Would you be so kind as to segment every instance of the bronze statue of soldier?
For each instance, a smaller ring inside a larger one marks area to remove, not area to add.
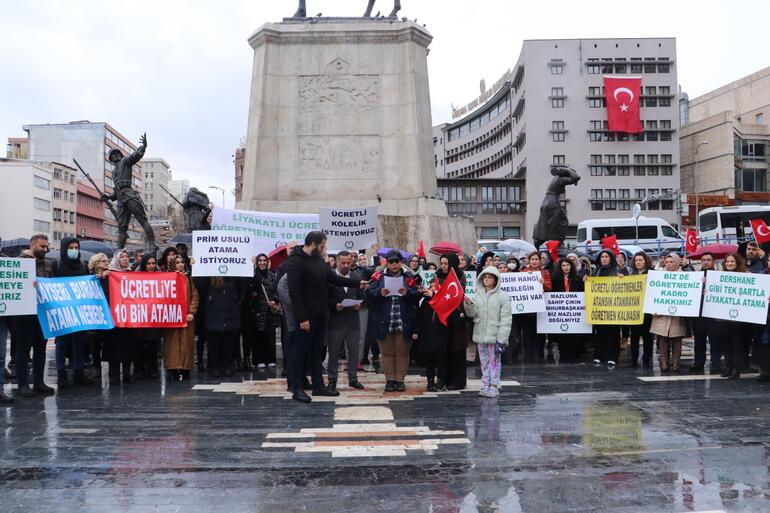
[[[567,167],[553,167],[550,172],[554,177],[547,189],[546,194],[540,208],[540,215],[533,233],[534,245],[539,248],[544,242],[551,240],[557,240],[561,242],[565,241],[568,224],[566,209],[561,204],[560,195],[565,193],[566,185],[578,185],[580,177],[574,169]]]
[[[128,237],[128,228],[132,216],[142,227],[146,236],[147,247],[149,253],[156,253],[159,249],[155,242],[155,235],[152,227],[148,221],[145,206],[139,193],[132,187],[133,171],[133,165],[139,162],[145,154],[147,143],[146,133],[140,137],[140,147],[128,156],[124,156],[120,149],[112,149],[109,153],[109,161],[114,164],[113,177],[113,193],[110,195],[102,194],[102,201],[117,201],[116,220],[118,227],[118,235],[117,248],[124,248]]]
[[[298,8],[293,17],[296,18],[303,18],[307,17],[306,0],[299,0]],[[395,19],[397,15],[401,8],[400,0],[394,0],[394,6],[392,11],[387,17]],[[368,0],[368,5],[363,17],[367,18],[371,17],[371,14],[376,0]]]

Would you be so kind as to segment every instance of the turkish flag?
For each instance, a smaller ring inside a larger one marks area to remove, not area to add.
[[[418,248],[416,253],[418,257],[425,258],[426,258],[424,244],[423,240],[420,240],[419,243]]]
[[[558,248],[561,242],[557,240],[551,240],[546,242],[546,247],[549,253],[551,260],[555,265],[558,260]]]
[[[606,105],[608,122],[608,130],[612,132],[635,133],[642,133],[644,129],[640,117],[641,77],[604,76],[604,81]]]
[[[770,242],[770,230],[764,220],[758,218],[756,219],[751,219],[750,222],[755,239],[758,244],[764,244]]]
[[[691,228],[686,231],[686,242],[685,247],[686,253],[690,253],[695,252],[698,246],[698,242],[697,233],[696,229]]]
[[[618,255],[620,252],[619,247],[617,241],[617,235],[613,235],[605,237],[601,238],[602,249],[608,249],[612,251],[614,255]]]
[[[464,290],[453,268],[452,267],[449,274],[439,289],[432,298],[429,303],[438,316],[441,323],[446,326],[449,315],[461,305],[464,297]]]

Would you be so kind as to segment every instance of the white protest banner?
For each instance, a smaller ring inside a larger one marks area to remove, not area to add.
[[[192,235],[192,250],[195,263],[192,267],[193,277],[212,277],[217,276],[254,277],[254,266],[251,258],[256,254],[253,237],[248,232],[218,231],[194,231]]]
[[[540,283],[541,275],[539,272],[527,273],[529,272],[517,272],[515,273],[505,273],[501,274],[501,289],[510,296],[512,303],[512,310],[514,314],[541,312],[545,311],[545,303],[542,283]]]
[[[706,276],[706,291],[704,296],[702,316],[706,317],[758,324],[766,324],[767,320],[768,302],[767,298],[770,293],[770,275],[717,271],[707,271]]]
[[[537,312],[537,334],[583,334],[592,333],[593,326],[586,322],[585,297],[585,292],[560,292],[556,293],[545,293],[545,312]]]
[[[36,276],[35,260],[31,258],[10,258],[0,257],[0,316],[33,315],[37,314],[37,306],[36,293],[33,286]]]
[[[421,270],[418,274],[422,280],[422,287],[426,287],[435,279],[436,275],[436,271],[430,270]]]
[[[644,307],[644,313],[684,317],[699,317],[700,311],[703,272],[685,272],[649,271],[647,277]]]
[[[476,291],[476,281],[477,275],[476,271],[465,271],[465,292],[464,290],[465,295],[473,295]]]
[[[212,231],[236,231],[250,233],[255,243],[255,252],[268,254],[273,250],[292,241],[302,244],[306,236],[310,231],[319,230],[319,216],[315,214],[301,214],[258,212],[238,210],[232,210],[214,207],[212,217]]]
[[[327,247],[330,252],[335,252],[344,250],[363,249],[367,248],[377,241],[378,206],[373,206],[350,209],[343,209],[323,208],[319,209],[320,230],[327,235]]]

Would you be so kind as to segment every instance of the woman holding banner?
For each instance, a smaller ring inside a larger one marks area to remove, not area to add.
[[[269,268],[269,262],[267,254],[259,254],[256,258],[255,274],[246,290],[243,303],[242,328],[243,350],[243,363],[247,370],[251,370],[252,365],[261,369],[267,366],[274,367],[276,362],[276,352],[275,335],[276,323],[280,323],[280,319],[275,318],[278,313],[277,283],[275,275]]]
[[[686,334],[686,330],[684,322],[684,318],[676,316],[660,315],[652,315],[652,321],[650,327],[650,332],[654,334],[658,335],[658,345],[659,363],[661,372],[667,372],[669,368],[669,355],[670,353],[671,371],[677,373],[680,369],[680,363],[682,344],[682,339]],[[664,270],[670,272],[677,272],[681,263],[681,259],[677,254],[672,252],[665,257],[664,264]]]
[[[176,260],[178,253],[175,247],[167,247],[162,253],[162,255],[158,267],[161,272],[176,272]]]
[[[133,383],[131,372],[131,363],[135,358],[136,345],[133,339],[133,329],[125,328],[114,328],[113,330],[103,333],[103,358],[109,362],[109,385],[121,385],[120,373],[122,368],[124,385]],[[109,272],[132,272],[129,251],[122,249],[115,252],[108,268]],[[109,278],[102,278],[101,283],[105,293],[105,297],[109,298]]]
[[[620,325],[595,325],[594,350],[594,365],[599,365],[606,361],[607,365],[609,369],[614,369],[619,358],[620,348]],[[595,277],[608,277],[623,276],[627,274],[627,270],[617,267],[615,256],[611,250],[603,249],[597,256],[597,267],[593,275]]]
[[[244,279],[226,277],[213,277],[209,278],[199,278],[195,280],[203,308],[204,322],[206,333],[206,342],[208,346],[211,365],[209,369],[215,378],[219,378],[223,374],[228,377],[233,376],[233,345],[237,342],[240,332],[240,316],[241,310],[240,303],[244,287]]]
[[[447,377],[447,390],[461,390],[465,388],[467,383],[466,354],[469,338],[464,308],[462,304],[447,318],[448,332]],[[440,258],[440,268],[436,273],[436,277],[434,281],[434,290],[437,291],[449,275],[451,269],[453,269],[464,290],[466,285],[464,272],[459,267],[459,257],[453,253],[445,253]]]
[[[573,262],[569,259],[559,259],[552,277],[552,292],[583,292],[585,287],[583,280],[578,275]],[[581,345],[583,335],[578,334],[568,335],[555,335],[548,335],[552,341],[557,343],[559,349],[560,363],[572,363],[576,361],[579,355],[582,344]]]
[[[537,333],[536,313],[526,313],[517,315],[520,327],[521,325],[524,350],[524,362],[529,363],[540,362],[544,361],[545,335]],[[534,273],[539,273],[544,292],[549,292],[552,290],[550,273],[543,268],[541,254],[536,251],[529,254],[527,258],[528,265],[523,268],[521,272]]]
[[[132,328],[134,342],[136,345],[136,351],[134,363],[134,377],[138,379],[148,378],[149,379],[155,379],[159,378],[158,365],[158,350],[164,331],[160,328]],[[145,254],[142,258],[138,271],[141,272],[151,273],[158,272],[158,266],[157,259],[154,254]]]
[[[748,368],[749,364],[747,357],[747,345],[751,339],[752,327],[750,323],[724,320],[722,324],[722,333],[720,338],[725,364],[720,376],[735,379],[740,378],[740,373]],[[729,272],[748,272],[744,258],[738,253],[730,253],[725,256],[722,269]]]
[[[87,350],[91,357],[94,369],[94,378],[101,378],[102,354],[105,332],[101,331],[91,331],[86,333]],[[90,258],[88,264],[89,273],[98,277],[104,290],[107,279],[110,273],[108,269],[110,261],[106,254],[102,253],[97,253]],[[109,297],[106,293],[105,289],[105,297]]]
[[[188,310],[187,319],[187,326],[184,328],[166,329],[163,336],[164,348],[164,366],[169,376],[175,380],[181,381],[189,378],[193,365],[195,346],[195,316],[198,310],[199,296],[197,289],[191,277],[185,272],[186,262],[182,256],[177,255],[175,259],[175,271],[186,276]]]
[[[630,366],[634,368],[638,368],[639,352],[639,339],[642,338],[643,348],[643,353],[642,364],[644,369],[652,369],[653,343],[653,338],[650,332],[650,328],[652,321],[652,315],[645,313],[642,325],[632,325],[630,328],[630,339],[631,361]],[[647,252],[641,251],[634,254],[631,263],[631,275],[646,275],[649,271],[654,269],[653,263]]]

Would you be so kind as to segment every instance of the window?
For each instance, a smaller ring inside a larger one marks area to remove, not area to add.
[[[36,175],[34,175],[34,185],[38,188],[45,190],[50,190],[50,186],[51,182],[47,179]]]
[[[640,63],[631,63],[630,68],[630,73],[635,74],[637,74],[642,73],[643,69],[642,64]]]
[[[553,165],[562,165],[566,164],[566,159],[565,155],[553,155],[552,160]]]
[[[553,142],[565,142],[565,126],[564,121],[552,121],[552,138]]]
[[[748,192],[763,192],[767,191],[767,169],[741,169],[735,168],[735,188]]]
[[[601,120],[592,120],[589,122],[590,130],[595,130],[599,131],[603,130],[603,124]]]
[[[615,189],[605,189],[604,193],[605,197],[605,210],[617,210],[617,202],[615,201],[617,192]],[[614,200],[612,201],[606,201],[608,200]]]
[[[615,61],[616,61],[615,68],[615,73],[620,74],[625,74],[626,72],[626,65],[625,63],[626,59],[624,58],[616,58]]]
[[[551,99],[552,108],[564,108],[564,99],[562,98],[555,98]]]
[[[674,199],[665,199],[661,201],[661,210],[673,210],[674,206]],[[673,197],[673,193],[672,189],[662,189],[662,193],[667,195],[671,198]]]
[[[551,67],[551,74],[555,75],[559,75],[563,74],[563,65],[561,64],[552,64]]]
[[[600,132],[590,132],[589,135],[589,140],[592,142],[601,142],[602,140],[602,133]]]
[[[50,211],[51,209],[51,205],[50,201],[49,201],[35,197],[33,199],[33,204],[34,208],[39,210],[46,211]]]
[[[494,206],[492,202],[494,198],[494,188],[490,186],[485,186],[481,188],[482,192],[482,213],[494,213]]]
[[[659,210],[660,208],[659,202],[660,201],[656,200],[654,201],[650,201],[647,203],[649,211],[650,210]],[[659,195],[659,189],[648,189],[648,197],[654,197]]]
[[[33,231],[43,233],[49,233],[50,231],[50,227],[51,223],[49,222],[42,221],[35,219],[33,222]]]
[[[620,201],[618,201],[618,210],[630,210],[631,206],[630,197],[630,189],[619,189],[618,192]]]
[[[602,202],[603,194],[603,189],[591,189],[591,209],[597,211],[603,210],[603,200]]]
[[[644,106],[647,107],[657,107],[657,87],[653,86],[648,86],[644,88],[645,93]]]
[[[504,239],[511,238],[520,238],[521,234],[521,230],[520,227],[503,227],[503,232],[502,236]]]
[[[655,58],[645,58],[644,61],[645,61],[644,66],[644,73],[656,73],[656,69]]]
[[[659,61],[657,68],[658,73],[669,73],[670,69],[670,64],[667,62],[660,63]],[[667,58],[660,58],[657,60],[662,61],[669,61],[669,59]]]
[[[61,221],[62,219],[62,210],[57,208],[53,209],[53,220],[56,221]]]
[[[564,95],[564,91],[563,87],[552,87],[551,90],[551,96],[562,96]]]
[[[589,101],[589,108],[599,108],[604,107],[605,102],[605,98],[590,98]]]
[[[601,68],[599,64],[597,63],[598,59],[592,58],[593,59],[588,59],[588,63],[587,70],[588,74],[600,74],[601,72]]]
[[[758,124],[764,124],[764,118],[763,113],[759,113],[755,115],[755,123]]]
[[[589,91],[588,95],[597,97],[602,96],[601,87],[588,87]]]
[[[565,130],[564,129],[564,121],[552,121],[552,130],[557,131]]]

